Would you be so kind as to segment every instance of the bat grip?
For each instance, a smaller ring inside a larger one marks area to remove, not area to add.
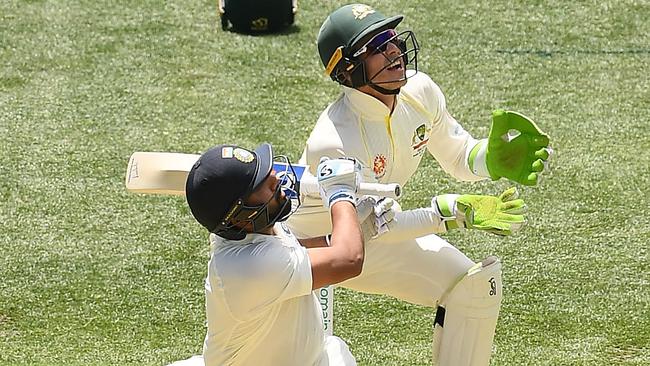
[[[381,183],[367,183],[361,182],[357,193],[360,195],[372,195],[396,199],[400,198],[402,193],[401,186],[396,183],[383,184]],[[304,176],[300,181],[300,192],[305,195],[314,197],[318,197],[320,196],[318,183],[316,178],[309,176]]]
[[[400,184],[394,183],[383,184],[379,183],[366,183],[362,182],[359,187],[358,194],[363,195],[373,195],[395,199],[400,198],[402,193]]]

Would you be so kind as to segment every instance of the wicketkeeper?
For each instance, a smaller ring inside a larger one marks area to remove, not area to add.
[[[317,37],[318,51],[327,75],[342,86],[342,94],[322,112],[306,144],[300,163],[310,165],[315,176],[320,157],[353,157],[361,163],[363,180],[369,182],[406,184],[417,168],[424,154],[429,152],[447,173],[462,181],[505,178],[524,185],[535,185],[550,154],[548,137],[531,121],[521,114],[500,110],[493,112],[490,133],[486,139],[476,140],[447,111],[445,98],[441,90],[428,76],[417,69],[418,42],[413,32],[395,30],[404,16],[387,17],[368,5],[354,4],[338,8],[326,18]],[[501,265],[498,258],[490,256],[477,264],[436,234],[458,229],[477,229],[500,235],[508,235],[522,227],[524,205],[513,188],[496,197],[489,196],[445,194],[432,198],[431,207],[396,214],[388,233],[366,243],[366,255],[361,275],[342,282],[341,286],[367,293],[386,294],[412,303],[431,307],[436,311],[433,350],[433,364],[448,366],[488,365],[502,296]],[[306,199],[287,224],[298,238],[326,235],[332,230],[328,212],[319,200]]]

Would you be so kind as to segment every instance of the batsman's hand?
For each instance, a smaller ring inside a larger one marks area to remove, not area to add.
[[[330,159],[326,157],[322,157],[317,168],[317,177],[319,185],[321,198],[325,207],[330,208],[335,203],[342,200],[351,202],[352,204],[356,204],[356,193],[361,181],[361,167],[360,163],[353,159],[344,158]]]
[[[395,215],[395,208],[398,207],[393,199],[387,198],[382,198],[378,200],[372,196],[365,196],[357,203],[357,213],[360,225],[365,242],[378,237],[387,232],[391,229]]]
[[[445,222],[447,230],[460,227],[486,231],[497,235],[508,236],[521,229],[525,223],[524,215],[526,208],[524,201],[518,198],[517,188],[513,187],[506,190],[498,197],[483,195],[458,195],[452,194],[436,196],[432,200],[432,207],[436,208]]]
[[[537,184],[539,174],[543,171],[552,151],[549,147],[549,138],[533,121],[521,114],[514,112],[501,110],[497,110],[492,113],[492,124],[488,138],[486,158],[487,169],[492,179],[496,180],[502,177],[524,185],[532,186]]]

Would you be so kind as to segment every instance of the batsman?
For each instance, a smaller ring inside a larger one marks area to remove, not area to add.
[[[366,4],[351,4],[337,9],[326,18],[317,36],[318,51],[326,74],[343,88],[341,95],[322,112],[305,146],[300,162],[316,168],[322,156],[333,158],[353,157],[363,165],[362,174],[364,182],[397,183],[405,186],[418,167],[425,153],[430,153],[446,173],[461,181],[497,180],[501,178],[527,186],[536,185],[550,155],[549,138],[528,117],[511,111],[497,110],[492,113],[492,124],[487,138],[475,139],[448,112],[445,98],[439,86],[417,68],[419,46],[413,31],[396,31],[404,16],[387,17]],[[431,206],[397,214],[384,234],[366,242],[364,266],[360,276],[341,282],[339,286],[371,294],[385,294],[415,304],[431,307],[435,313],[433,341],[433,364],[445,366],[488,366],[502,297],[501,263],[495,255],[476,262],[437,235],[452,230],[472,229],[505,236],[517,231],[524,223],[523,213],[525,206],[514,187],[497,196],[442,194],[432,198]],[[328,211],[319,200],[307,198],[287,223],[298,238],[319,237],[332,231]],[[399,205],[393,204],[393,209],[400,211]]]

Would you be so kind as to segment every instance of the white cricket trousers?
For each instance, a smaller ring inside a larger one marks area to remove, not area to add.
[[[436,306],[438,300],[447,289],[475,263],[456,248],[438,236],[431,234],[423,237],[396,242],[388,242],[382,241],[381,237],[367,243],[365,247],[365,258],[362,272],[359,276],[341,283],[337,285],[365,293],[388,295],[415,304],[432,307]]]
[[[475,263],[455,247],[436,235],[432,234],[416,238],[397,238],[387,234],[365,243],[365,256],[362,273],[358,276],[336,285],[364,293],[388,295],[418,305],[434,307],[442,294],[472,267]],[[304,207],[303,212],[292,215],[287,223],[296,237],[305,238],[323,236],[331,231],[331,222],[328,211],[324,210],[322,206]],[[400,210],[398,203],[395,209]]]

